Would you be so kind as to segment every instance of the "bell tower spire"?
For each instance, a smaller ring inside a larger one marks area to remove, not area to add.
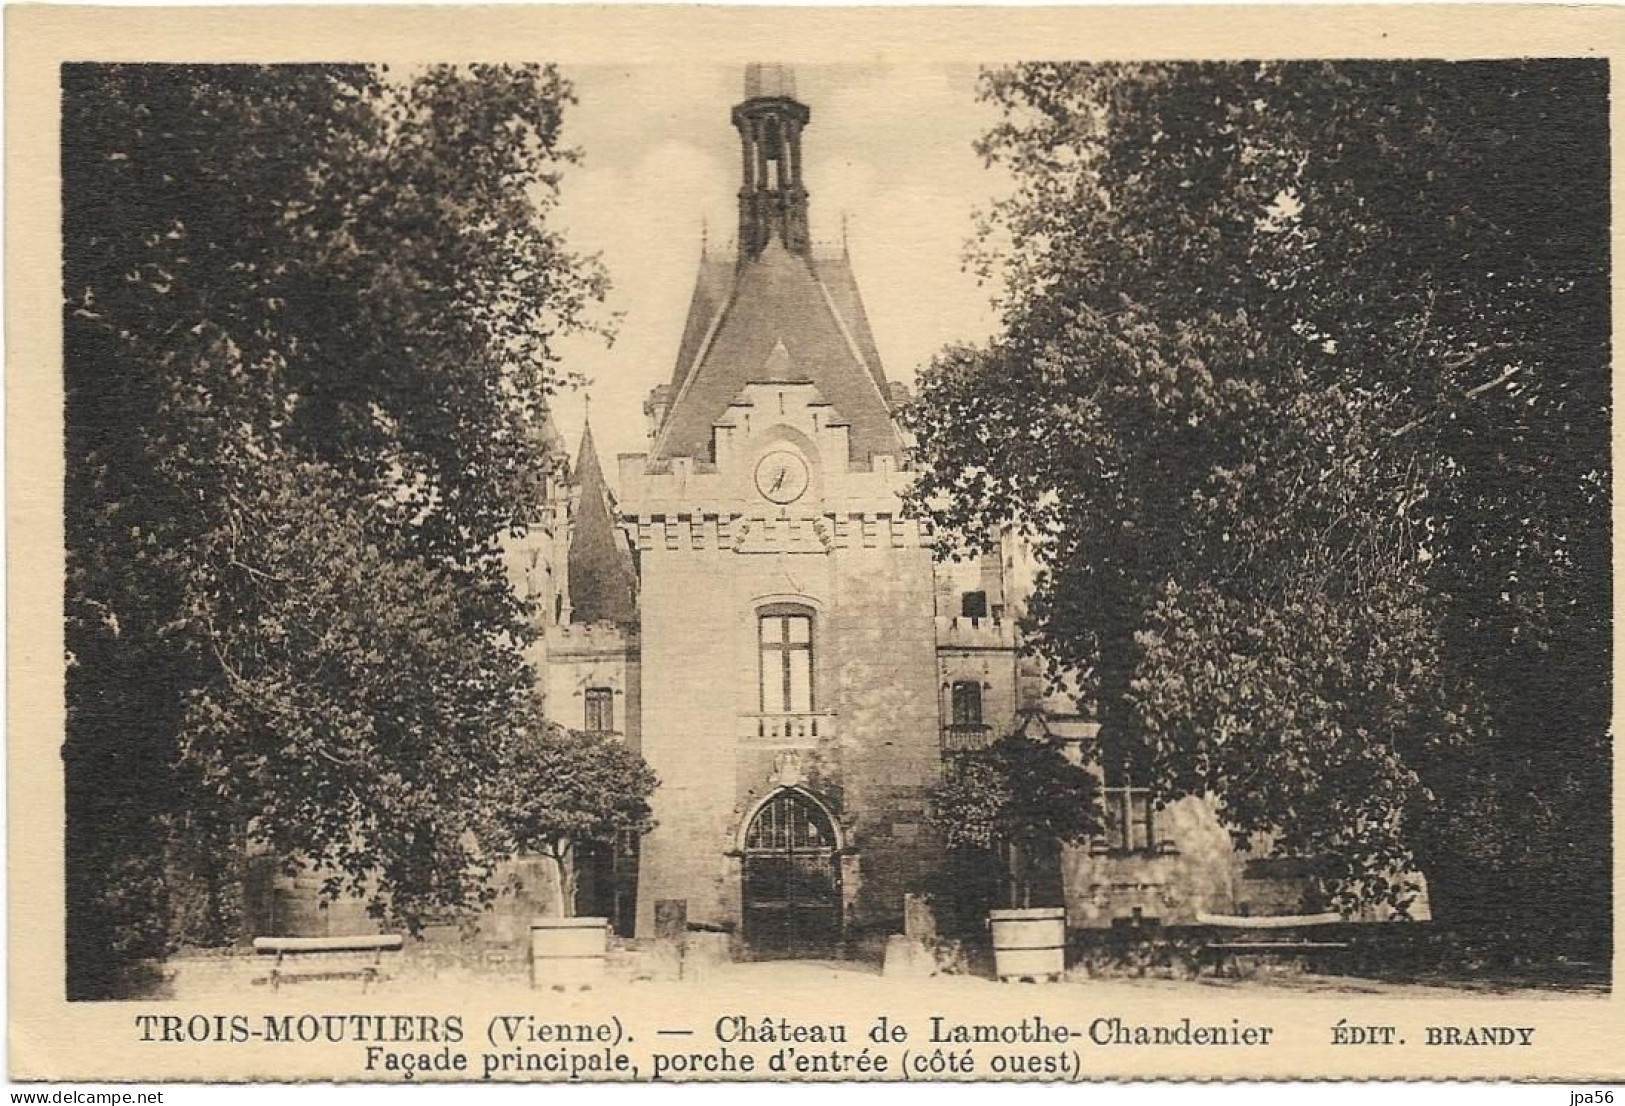
[[[750,64],[745,71],[745,100],[732,109],[732,120],[741,137],[742,176],[739,194],[739,259],[755,259],[775,238],[791,253],[804,255],[809,252],[808,195],[804,186],[801,135],[810,118],[809,108],[796,99],[793,70],[784,65]]]

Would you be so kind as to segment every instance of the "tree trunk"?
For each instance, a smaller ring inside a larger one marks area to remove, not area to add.
[[[556,893],[557,899],[558,917],[571,917],[575,916],[577,876],[575,868],[575,850],[571,844],[566,843],[556,847],[550,854],[557,869]]]
[[[1008,892],[1007,899],[1010,909],[1017,909],[1026,906],[1024,899],[1026,895],[1025,884],[1021,873],[1022,855],[1019,843],[1012,841],[1005,845],[1005,860]]]
[[[1126,585],[1119,585],[1109,605],[1115,616],[1101,632],[1101,655],[1098,660],[1096,676],[1098,683],[1097,719],[1101,725],[1098,756],[1109,777],[1122,773],[1142,774],[1145,766],[1138,764],[1138,749],[1134,740],[1129,697],[1138,651],[1134,636],[1141,616],[1136,597]]]

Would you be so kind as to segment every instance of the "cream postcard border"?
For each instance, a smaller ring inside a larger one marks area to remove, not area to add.
[[[9,599],[10,1073],[15,1079],[140,1080],[361,1079],[355,1046],[152,1045],[139,1042],[135,1014],[193,1012],[167,1003],[67,1003],[63,997],[62,830],[63,580],[58,66],[65,61],[545,61],[634,65],[682,53],[706,63],[864,61],[886,64],[1056,59],[1609,57],[1618,67],[1625,42],[1625,8],[1455,5],[1431,6],[977,8],[551,7],[360,7],[118,8],[13,6],[6,11],[6,265]],[[1069,1023],[1099,1014],[1158,1023],[1183,1017],[1276,1025],[1278,1043],[1267,1049],[1092,1049],[1086,1078],[1509,1078],[1577,1081],[1625,1078],[1625,1012],[1617,985],[1612,997],[1463,995],[1422,1001],[1201,988],[1149,988],[1134,1002],[1093,1009],[1087,987],[978,989],[975,1009],[955,1008],[954,991],[931,984],[872,1008],[832,997],[804,1009],[766,995],[731,994],[725,1010],[637,1010],[640,1023],[668,1014],[698,1028],[732,1012],[844,1022],[859,1039],[880,1014],[918,1026],[932,1013],[989,1021],[1039,1014]],[[1329,1047],[1329,1027],[1340,1018],[1368,1024],[1480,1023],[1538,1026],[1534,1046],[1514,1049]],[[1613,105],[1614,313],[1616,338],[1625,307],[1619,280],[1621,184],[1617,151],[1624,100],[1616,92]],[[438,1012],[462,1012],[475,1025],[492,1014],[477,998],[446,1001]],[[346,1001],[345,1010],[390,1011],[388,1003]],[[1615,892],[1620,883],[1619,809],[1616,804]],[[637,1060],[654,1044],[652,1035],[627,1048]],[[595,1007],[591,999],[571,1005],[583,1017]],[[237,1008],[256,1013],[253,995]]]

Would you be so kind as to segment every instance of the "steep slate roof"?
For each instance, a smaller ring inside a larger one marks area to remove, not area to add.
[[[780,376],[767,367],[782,343],[788,356],[788,379],[813,383],[839,416],[851,424],[851,460],[865,463],[873,453],[899,454],[900,445],[885,396],[885,377],[849,263],[844,257],[811,259],[791,253],[774,239],[756,259],[724,263],[703,259],[673,379],[673,403],[656,443],[653,460],[682,456],[705,458],[710,454],[712,429],[747,384]]]
[[[886,383],[879,354],[849,259],[844,252],[823,257],[815,255],[812,263],[819,280],[829,292],[838,313],[856,342],[882,394],[886,395]]]
[[[735,259],[707,256],[702,257],[694,291],[671,381],[673,400],[680,391],[712,323],[728,302],[732,289],[736,265]]]
[[[568,576],[573,622],[631,622],[637,618],[636,570],[616,524],[613,497],[605,481],[588,422],[584,429],[575,471],[580,495],[568,552]]]

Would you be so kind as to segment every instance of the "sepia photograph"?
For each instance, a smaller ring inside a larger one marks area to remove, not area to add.
[[[279,61],[68,58],[57,64],[61,577],[60,817],[57,884],[11,891],[60,921],[55,999],[114,1010],[127,1047],[312,1047],[339,1080],[1093,1079],[1111,1056],[1170,1071],[1210,1052],[1249,1075],[1308,1022],[1314,1046],[1359,1046],[1404,1069],[1562,1046],[1518,1004],[1581,1000],[1609,1019],[1614,949],[1610,58],[1598,56],[1176,58],[1067,49],[977,61],[863,52],[791,61],[768,50],[579,61],[539,37],[531,60],[342,61]],[[1420,1013],[1452,999],[1477,1003],[1475,1016]]]

